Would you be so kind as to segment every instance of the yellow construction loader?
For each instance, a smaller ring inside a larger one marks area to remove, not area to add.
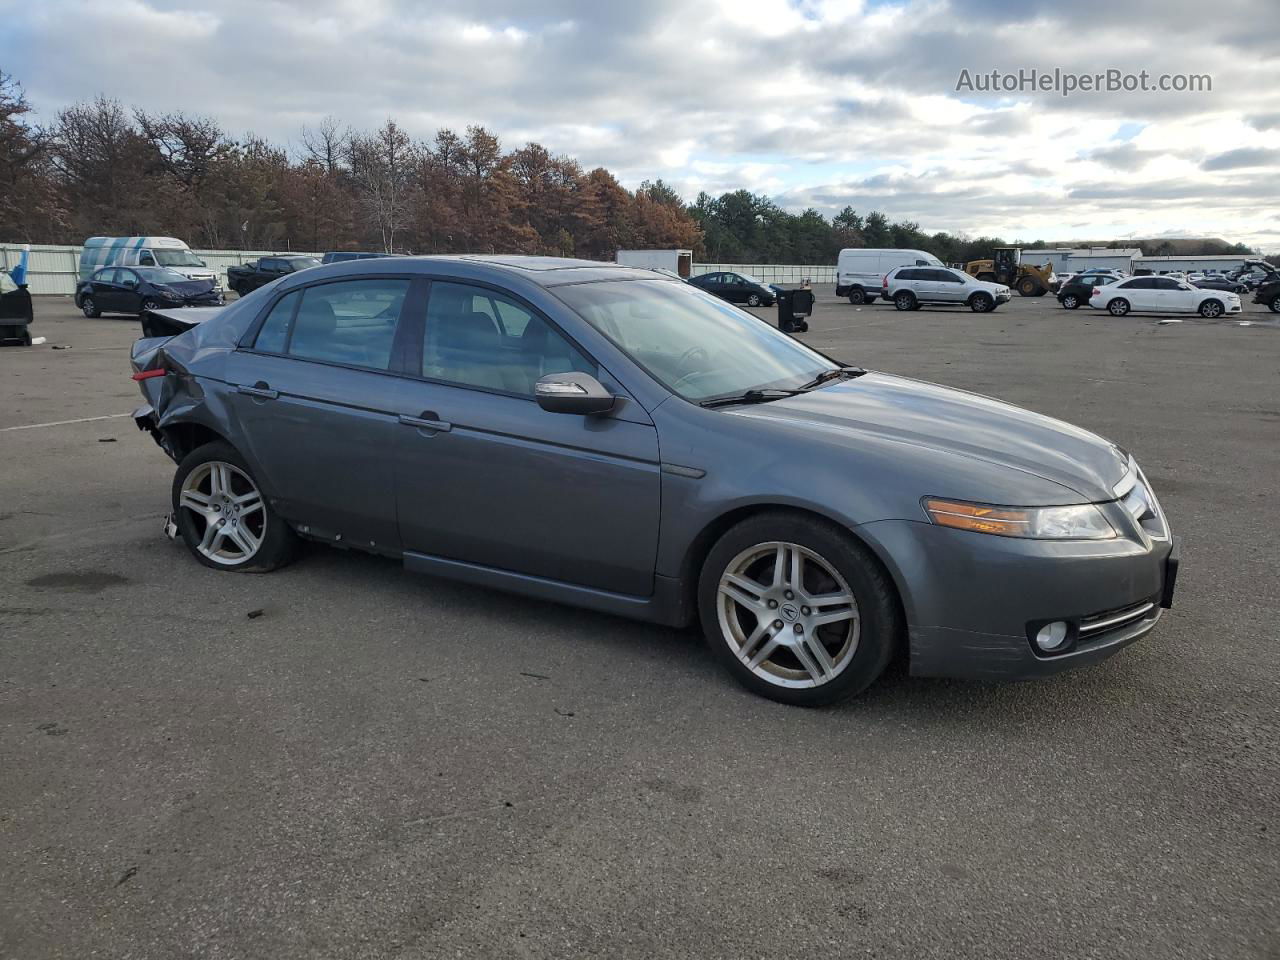
[[[1005,284],[1023,296],[1043,296],[1050,288],[1050,279],[1053,273],[1051,264],[1040,266],[1021,262],[1022,249],[1014,247],[999,247],[994,250],[992,259],[970,261],[965,266],[965,272],[980,280]]]

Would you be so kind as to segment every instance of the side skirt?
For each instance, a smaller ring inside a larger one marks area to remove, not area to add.
[[[637,597],[480,565],[407,551],[404,555],[404,565],[408,570],[606,613],[676,627],[686,626],[691,618],[679,580],[659,576],[654,577],[654,594],[649,597]]]

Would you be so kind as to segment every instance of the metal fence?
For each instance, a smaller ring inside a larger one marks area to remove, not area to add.
[[[836,283],[836,268],[834,264],[814,265],[702,263],[693,265],[691,272],[694,276],[715,272],[730,272],[750,275],[766,282],[794,284],[808,279],[814,283]]]
[[[36,245],[32,244],[28,265],[28,286],[33,295],[73,295],[78,278],[81,246]],[[766,282],[795,284],[807,279],[815,283],[834,283],[836,269],[834,265],[812,265],[700,263],[692,265],[692,275],[699,275],[714,272],[732,272],[752,275]],[[274,251],[196,250],[192,251],[219,274],[221,285],[226,286],[226,268],[270,254]],[[18,264],[23,244],[0,242],[0,270],[7,271]]]

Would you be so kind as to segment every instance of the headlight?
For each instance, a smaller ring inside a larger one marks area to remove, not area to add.
[[[1039,539],[1088,540],[1115,538],[1116,533],[1098,508],[1091,504],[1043,507],[1008,507],[930,498],[923,501],[924,508],[934,524],[975,532],[1011,537]]]

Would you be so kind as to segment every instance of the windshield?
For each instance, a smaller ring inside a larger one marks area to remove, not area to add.
[[[689,285],[656,280],[594,282],[561,287],[554,292],[566,303],[669,390],[690,401],[739,395],[749,390],[798,387],[811,381],[820,373],[838,368],[834,363],[761,320]]]
[[[297,257],[292,259],[293,269],[295,272],[317,266],[322,265],[319,259],[307,257]]]
[[[137,273],[144,279],[150,282],[162,284],[180,282],[187,282],[189,278],[174,270],[161,267],[155,268],[135,268]]]
[[[151,250],[158,265],[170,267],[179,266],[196,267],[203,266],[202,262],[188,249],[156,249]]]
[[[769,286],[766,282],[750,274],[740,274],[748,282],[764,286]]]

